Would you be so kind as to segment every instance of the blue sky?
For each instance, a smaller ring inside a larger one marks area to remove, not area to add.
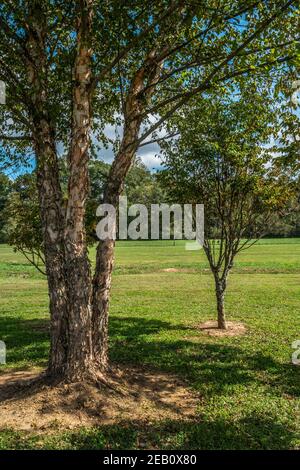
[[[161,168],[161,160],[159,156],[160,152],[160,148],[158,144],[153,143],[148,145],[140,147],[138,150],[137,155],[147,167],[151,171],[156,171]],[[34,157],[32,157],[32,163],[30,166],[15,168],[11,168],[5,171],[7,175],[14,179],[21,174],[32,171],[30,170],[34,168]],[[103,147],[98,153],[99,159],[107,163],[112,163],[114,156],[112,145],[109,145],[107,149]],[[114,126],[107,125],[105,129],[105,133],[108,138],[113,140],[116,134],[116,130]],[[60,145],[58,145],[58,153],[61,154],[63,153],[63,147]],[[120,133],[118,129],[119,135]]]
[[[137,155],[150,170],[155,171],[161,167],[161,161],[158,155],[160,152],[160,148],[158,144],[154,143],[148,145],[140,147],[138,150]],[[99,153],[99,158],[103,160],[108,163],[112,163],[114,155],[111,146],[107,149],[103,148]],[[114,126],[107,125],[105,129],[105,133],[108,138],[113,140],[115,138],[116,130]],[[120,131],[118,128],[118,134]]]

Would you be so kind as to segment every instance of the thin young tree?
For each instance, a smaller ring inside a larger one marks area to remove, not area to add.
[[[196,104],[183,115],[178,123],[179,139],[165,145],[165,161],[166,169],[162,173],[162,178],[168,182],[173,197],[183,203],[204,203],[204,242],[203,247],[214,279],[217,309],[217,324],[220,329],[227,329],[225,310],[225,296],[229,274],[234,265],[236,257],[240,252],[250,247],[270,231],[277,220],[284,216],[293,193],[293,184],[284,173],[278,173],[278,167],[275,171],[273,153],[265,147],[278,126],[276,107],[269,104],[266,95],[262,92],[258,96],[252,89],[244,96],[222,101],[217,97],[214,102],[207,103],[205,108]]]

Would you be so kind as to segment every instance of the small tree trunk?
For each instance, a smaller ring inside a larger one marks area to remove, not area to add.
[[[215,278],[215,287],[217,304],[218,324],[218,328],[221,329],[226,329],[227,327],[226,323],[225,310],[224,299],[225,291],[225,287],[221,280]]]
[[[108,323],[109,305],[111,285],[112,273],[114,258],[114,248],[115,244],[114,240],[105,240],[99,244],[97,249],[95,274],[93,284],[93,342],[94,356],[96,359],[97,363],[102,370],[106,370],[108,366]]]

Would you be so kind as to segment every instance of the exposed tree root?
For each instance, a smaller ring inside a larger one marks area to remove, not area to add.
[[[113,367],[108,373],[97,376],[97,380],[81,381],[71,383],[67,381],[59,381],[55,383],[51,377],[41,371],[19,371],[0,375],[0,426],[16,429],[38,430],[42,431],[60,428],[73,428],[79,426],[99,425],[129,420],[152,422],[162,419],[194,419],[200,397],[190,390],[183,381],[174,376],[161,372],[133,367],[127,368],[121,368]]]

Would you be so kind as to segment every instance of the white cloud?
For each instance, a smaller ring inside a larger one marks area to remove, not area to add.
[[[141,158],[142,162],[151,170],[156,170],[161,167],[160,149],[159,145],[155,143],[151,143],[151,144],[140,147],[137,152],[137,156]],[[107,125],[104,130],[104,132],[107,138],[113,140],[122,137],[122,127],[120,126]],[[114,154],[111,143],[107,148],[102,147],[99,151],[99,158],[107,163],[112,163],[114,158]],[[158,133],[159,138],[165,135],[165,130]],[[155,122],[155,116],[151,121]],[[151,138],[148,139],[151,140]]]
[[[144,164],[151,170],[156,170],[160,168],[161,166],[161,159],[158,153],[159,149],[159,147],[157,151],[151,151],[145,152],[141,155],[138,151],[137,154],[141,159]]]

